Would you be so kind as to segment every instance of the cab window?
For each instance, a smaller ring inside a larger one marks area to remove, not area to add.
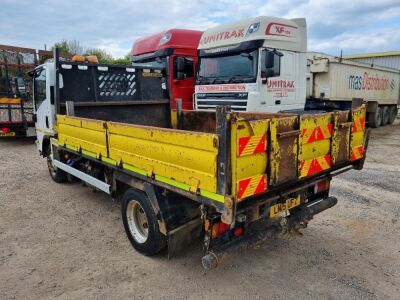
[[[35,106],[37,110],[41,104],[46,98],[46,71],[45,69],[41,69],[36,75],[34,81],[34,94]]]
[[[184,69],[182,73],[184,73],[184,78],[190,78],[194,77],[194,63],[192,58],[184,57]],[[178,78],[177,63],[177,58],[179,57],[174,57],[174,79],[176,79]]]

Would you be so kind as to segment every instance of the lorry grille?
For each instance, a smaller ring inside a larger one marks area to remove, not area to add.
[[[210,110],[215,110],[218,105],[229,105],[233,111],[246,111],[247,107],[247,103],[248,93],[199,93],[196,95],[197,103],[197,109],[205,110],[209,109]]]

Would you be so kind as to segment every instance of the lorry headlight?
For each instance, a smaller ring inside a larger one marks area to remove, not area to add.
[[[247,31],[246,36],[247,36],[253,33],[257,32],[260,26],[260,22],[256,22],[258,23],[254,23],[250,25]]]

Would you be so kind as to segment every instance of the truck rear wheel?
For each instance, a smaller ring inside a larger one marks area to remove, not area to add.
[[[390,114],[390,110],[389,106],[385,106],[383,107],[382,118],[382,126],[384,126],[388,124],[389,122]]]
[[[50,150],[47,153],[47,164],[49,172],[50,175],[53,180],[54,181],[58,183],[62,183],[67,181],[67,173],[64,171],[59,169],[54,165],[53,160],[53,155]]]
[[[397,108],[394,104],[394,106],[390,107],[389,112],[389,124],[393,124],[397,116],[398,112]]]
[[[370,112],[368,115],[368,122],[370,127],[375,128],[379,127],[381,125],[382,121],[382,111],[381,107],[378,106],[375,111],[376,112]]]
[[[134,189],[128,189],[123,196],[121,206],[123,223],[127,235],[133,247],[139,252],[148,256],[156,254],[166,247],[166,237],[160,232],[157,218],[152,206],[144,193]]]

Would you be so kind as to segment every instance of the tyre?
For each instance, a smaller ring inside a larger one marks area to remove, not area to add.
[[[395,106],[391,106],[389,112],[389,123],[387,124],[393,124],[397,116],[398,112],[398,111],[397,107],[394,105]]]
[[[49,150],[47,156],[47,164],[49,172],[50,175],[53,180],[54,181],[58,183],[62,183],[67,181],[68,180],[67,173],[64,171],[56,167],[53,162],[53,155],[51,152],[51,150]]]
[[[381,125],[382,121],[382,111],[381,107],[377,107],[375,112],[372,112],[368,114],[368,122],[370,127],[375,128],[379,127]]]
[[[156,254],[165,248],[166,244],[166,237],[160,232],[157,218],[152,206],[147,197],[143,192],[133,189],[128,189],[122,198],[121,208],[123,224],[127,235],[133,247],[139,252],[148,256]]]
[[[390,110],[389,106],[385,106],[383,107],[382,118],[382,126],[384,126],[388,124],[389,122],[390,114]]]

